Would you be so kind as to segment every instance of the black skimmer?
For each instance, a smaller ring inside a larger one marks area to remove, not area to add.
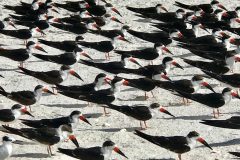
[[[145,128],[146,130],[147,126],[146,121],[152,119],[157,113],[159,111],[163,113],[167,114],[173,117],[176,117],[173,115],[164,108],[165,107],[159,106],[161,105],[157,103],[153,103],[149,106],[141,105],[135,105],[131,106],[127,105],[122,105],[120,106],[112,104],[107,104],[106,108],[112,109],[122,113],[128,116],[138,120],[140,121],[140,125],[141,129],[144,129],[142,125],[142,121],[144,122]]]
[[[187,136],[174,136],[170,137],[160,136],[154,136],[146,134],[137,130],[135,130],[135,134],[140,137],[154,144],[171,151],[178,154],[178,156],[179,160],[182,160],[181,155],[187,152],[191,151],[191,149],[194,149],[196,145],[196,142],[200,142],[201,143],[210,149],[213,150],[211,146],[202,138],[200,136],[196,131],[193,131],[189,132]]]
[[[21,48],[19,49],[7,49],[1,48],[0,51],[0,56],[8,58],[14,61],[16,61],[20,62],[20,66],[23,66],[23,62],[24,62],[28,59],[29,59],[31,54],[32,54],[34,48],[43,52],[46,52],[47,53],[40,45],[32,41],[28,41],[26,45],[26,49]]]
[[[154,94],[153,91],[156,87],[159,81],[157,80],[146,78],[138,78],[134,79],[122,78],[128,81],[129,82],[128,86],[131,87],[136,88],[145,92],[145,101],[148,97],[147,96],[147,92],[148,92],[152,91],[151,92],[154,98]],[[161,78],[165,79],[166,80],[171,81],[170,79],[167,75],[163,74],[161,74]]]
[[[59,152],[69,156],[72,157],[83,160],[109,160],[111,159],[112,151],[114,151],[124,157],[128,159],[128,157],[117,147],[115,143],[110,140],[108,140],[103,143],[102,147],[98,146],[95,147],[85,148],[80,147],[72,150],[70,149],[68,149],[58,148]]]
[[[240,157],[240,152],[229,152],[230,154],[236,156],[236,157]]]
[[[8,18],[4,18],[1,22],[0,20],[0,30],[6,29],[9,25],[15,28],[16,30],[16,28],[13,21],[12,22],[11,18],[7,17]]]
[[[211,126],[223,128],[234,129],[240,129],[240,124],[239,126],[240,118],[239,116],[234,116],[230,118],[225,120],[202,120],[200,123]]]
[[[115,17],[110,15],[111,14],[106,14],[101,17],[82,17],[78,15],[76,15],[68,17],[60,18],[59,20],[62,22],[73,24],[76,23],[84,22],[88,22],[90,20],[95,21],[98,26],[100,27],[104,26],[108,24],[112,21],[123,24],[122,22]],[[86,14],[89,12],[85,13]]]
[[[89,32],[95,34],[103,36],[107,38],[112,39],[115,37],[119,36],[120,34],[123,38],[124,37],[126,32],[129,28],[129,26],[124,25],[121,29],[105,30],[89,30]]]
[[[78,23],[72,24],[56,23],[51,23],[51,27],[52,26],[61,30],[67,31],[72,33],[79,34],[83,34],[89,31],[87,30],[90,29],[95,29],[100,30],[100,27],[93,21],[91,20],[86,23]]]
[[[204,73],[213,78],[221,82],[229,85],[233,87],[239,88],[240,84],[239,82],[240,78],[240,74],[235,73],[231,74],[220,74],[207,71],[202,70]]]
[[[83,79],[72,69],[68,66],[65,65],[61,66],[60,70],[55,70],[43,72],[41,71],[34,71],[26,69],[27,68],[19,67],[19,69],[23,72],[17,72],[20,73],[34,77],[46,83],[54,85],[56,84],[60,84],[61,83],[67,79],[69,74],[70,74],[79,79],[83,81]]]
[[[166,46],[161,43],[156,43],[153,48],[145,48],[137,50],[121,51],[123,50],[114,50],[115,53],[126,56],[140,59],[149,60],[151,61],[154,60],[160,56],[162,56],[164,53],[173,54]]]
[[[6,130],[1,130],[4,132],[17,135],[25,138],[31,140],[39,142],[39,143],[47,146],[47,149],[49,156],[53,155],[51,150],[51,146],[60,143],[58,142],[62,142],[65,140],[69,139],[77,146],[75,147],[79,147],[78,141],[77,140],[73,133],[72,127],[69,123],[68,125],[62,125],[58,128],[52,128],[48,127],[42,128],[22,128],[20,129],[9,127],[5,125],[3,125],[3,128]]]
[[[44,35],[46,34],[38,28],[39,27],[33,26],[28,29],[24,29],[12,30],[0,30],[0,33],[5,35],[8,36],[16,38],[25,40],[25,44],[26,42],[26,41],[36,35],[37,31],[38,32]]]
[[[132,35],[143,40],[154,43],[161,43],[165,45],[168,45],[172,43],[172,39],[170,39],[174,37],[181,38],[183,37],[182,33],[178,30],[173,30],[169,33],[164,31],[149,32],[144,32],[136,31],[129,29],[128,28],[127,32]]]
[[[49,55],[35,54],[37,53],[31,54],[34,56],[42,60],[47,61],[54,63],[65,65],[72,65],[76,63],[80,60],[80,56],[84,56],[90,59],[92,59],[91,57],[80,48],[76,47],[74,51],[72,52],[66,52],[62,54],[56,55]]]
[[[43,20],[27,21],[21,21],[15,20],[14,23],[18,25],[26,26],[27,27],[36,26],[41,30],[43,31],[49,28],[50,26],[49,22],[53,23],[57,22],[55,23],[60,23],[60,19],[56,18],[55,18],[52,16],[47,16],[46,21],[45,19]]]
[[[3,160],[8,159],[12,154],[13,149],[12,144],[13,143],[17,141],[14,139],[14,138],[6,136],[3,136],[2,139],[2,145],[0,145],[0,153],[1,151],[0,159]]]
[[[221,62],[222,61],[213,61],[209,62],[205,61],[196,61],[188,59],[183,59],[185,63],[186,63],[192,66],[199,68],[199,69],[211,72],[218,74],[224,74],[229,72],[232,71],[235,65],[235,62],[239,62],[239,57],[235,55],[233,55],[229,57],[226,57],[226,60]]]
[[[61,117],[57,118],[49,119],[33,120],[21,119],[22,123],[30,127],[37,128],[49,127],[54,128],[58,128],[62,125],[67,124],[72,124],[73,127],[73,124],[77,124],[79,121],[80,120],[85,121],[83,122],[90,124],[88,125],[92,125],[90,123],[81,112],[76,110],[77,111],[74,111],[68,116]]]
[[[157,4],[156,6],[152,7],[140,8],[136,8],[128,6],[126,8],[131,11],[136,13],[143,14],[154,14],[158,13],[158,14],[166,12],[168,12],[168,10],[161,4]]]
[[[227,9],[221,4],[219,2],[215,0],[212,0],[210,4],[206,4],[192,5],[185,4],[175,1],[175,2],[174,6],[175,5],[182,8],[194,11],[195,10],[199,8],[200,8],[205,12],[207,13],[211,13],[218,8],[220,8],[227,11]]]
[[[77,46],[76,42],[80,40],[83,40],[83,37],[81,36],[77,36],[75,39],[75,41],[68,40],[62,41],[49,41],[42,39],[38,39],[38,43],[39,42],[45,45],[61,50],[68,52],[73,52],[75,50]]]
[[[125,68],[126,66],[126,60],[130,61],[134,63],[139,66],[141,66],[134,58],[130,58],[123,56],[121,56],[121,61],[114,61],[103,63],[99,63],[91,61],[85,60],[81,60],[79,63],[89,66],[91,66],[105,71],[111,73],[115,74],[124,73],[129,73],[130,69],[131,71],[132,69]]]
[[[31,113],[27,111],[26,107],[19,104],[16,104],[12,106],[11,109],[1,109],[0,112],[0,119],[1,123],[9,124],[14,122],[19,119],[21,115],[28,115],[32,117],[34,117]]]
[[[116,35],[118,36],[112,37],[111,41],[105,41],[95,42],[91,42],[81,41],[77,42],[78,46],[82,48],[85,47],[94,49],[100,52],[104,52],[105,54],[106,59],[108,58],[110,59],[109,51],[110,52],[115,49],[116,45],[116,43],[119,39],[120,40],[130,43],[129,41],[122,36],[120,35]]]
[[[41,13],[38,15],[34,15],[36,14],[30,15],[15,15],[9,14],[9,16],[15,20],[22,21],[31,21],[42,20],[46,20],[47,16],[47,14],[45,13]]]
[[[149,18],[160,21],[165,22],[170,22],[183,21],[185,18],[186,13],[185,12],[183,9],[179,9],[175,12],[171,12],[163,13],[158,14],[158,13],[153,14],[149,13],[151,14],[145,13],[146,14],[136,15],[139,17],[145,18]]]
[[[201,86],[203,86],[215,93],[214,89],[210,86],[208,82],[207,83],[203,77],[199,75],[194,75],[191,80],[185,79],[178,80],[172,81],[157,81],[155,82],[155,86],[168,90],[173,92],[175,91],[179,91],[192,94],[193,93],[197,93],[201,88]],[[183,99],[184,104],[187,104],[188,102],[188,98],[186,102],[184,98]]]
[[[109,83],[108,81],[112,80],[111,79],[107,77],[107,75],[103,73],[99,73],[101,74],[98,74],[95,78],[94,82],[87,84],[79,86],[79,85],[64,86],[62,85],[56,85],[57,90],[73,92],[88,93],[95,91],[100,90],[101,86],[105,84],[105,83]]]
[[[0,89],[0,94],[1,94],[7,98],[8,98],[19,103],[23,105],[29,106],[34,104],[38,101],[39,101],[42,95],[42,92],[46,92],[51,94],[55,94],[54,93],[50,91],[45,87],[41,85],[39,85],[35,87],[34,91],[28,91],[28,90],[12,92],[6,92],[1,86]]]
[[[222,92],[223,93],[212,93],[204,94],[198,93],[192,94],[184,92],[178,91],[176,92],[178,93],[174,94],[185,98],[190,99],[197,102],[209,107],[213,108],[213,112],[214,118],[218,118],[216,116],[215,109],[217,110],[217,114],[219,118],[220,113],[219,110],[220,106],[221,107],[228,104],[232,99],[232,97],[234,97],[240,99],[239,95],[234,91],[230,88],[224,88]]]
[[[54,3],[53,6],[60,8],[62,8],[69,11],[73,12],[77,12],[81,11],[80,12],[84,10],[86,8],[90,7],[90,4],[88,2],[84,1],[74,1],[76,2],[70,1],[65,1],[65,4],[58,3]],[[94,3],[93,5],[95,5]]]

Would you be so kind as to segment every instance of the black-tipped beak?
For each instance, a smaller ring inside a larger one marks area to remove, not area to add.
[[[80,75],[76,73],[72,68],[69,72],[70,74],[79,79],[83,81],[84,81],[80,76]]]
[[[107,84],[111,85],[111,83],[109,83],[113,80],[111,78],[107,77],[105,77],[104,80],[105,84]]]
[[[160,8],[166,12],[168,12],[168,10],[164,7],[163,6]]]
[[[210,149],[213,150],[211,146],[202,138],[201,137],[196,140],[201,143]]]
[[[185,69],[176,62],[174,61],[171,63],[178,68],[182,69],[183,70]]]
[[[118,38],[118,39],[129,43],[133,43],[129,41],[122,36],[121,36],[119,37]]]
[[[236,98],[240,99],[240,97],[236,92],[232,91],[231,95]]]
[[[102,2],[107,3],[106,0],[101,0]]]
[[[59,14],[59,13],[56,9],[52,8],[51,10],[54,12]]]
[[[113,6],[112,11],[116,13],[122,17],[122,16],[119,11],[115,8]]]
[[[35,47],[36,49],[41,51],[47,53],[47,51],[45,51],[42,47],[37,44],[36,46],[35,44]]]
[[[166,47],[164,46],[163,45],[162,50],[168,53],[173,55],[173,53]]]
[[[4,78],[4,76],[0,75],[0,77]]]
[[[170,112],[165,109],[161,107],[159,110],[161,112],[169,115],[173,117],[176,117],[170,113]]]
[[[218,4],[218,7],[222,9],[227,11],[227,10],[222,4]]]
[[[80,147],[78,142],[75,136],[74,135],[70,135],[69,138],[76,146],[76,147]]]
[[[13,22],[11,21],[10,20],[9,25],[10,25],[16,29],[17,29],[17,28]]]
[[[81,55],[86,57],[87,58],[91,60],[92,60],[94,59],[90,57],[87,53],[83,52],[82,51]]]
[[[171,81],[171,79],[165,74],[161,74],[161,78],[162,78],[166,80]]]
[[[115,152],[128,159],[128,158],[118,147],[114,147],[114,149],[113,149]]]
[[[201,23],[200,28],[202,29],[209,33],[210,33],[205,27],[205,25],[204,27]]]
[[[25,114],[30,115],[28,116],[34,117],[30,112],[26,111],[25,110]]]
[[[126,86],[130,85],[129,84],[129,81],[125,80],[124,80],[122,84]]]
[[[44,35],[46,35],[43,31],[38,28],[36,28],[36,31]]]
[[[131,57],[130,59],[129,57],[129,61],[130,61],[141,67],[143,66],[135,59]]]
[[[212,87],[206,82],[202,82],[201,84],[203,84],[201,85],[207,88],[213,92],[216,93]]]
[[[55,95],[55,94],[46,88],[42,88],[44,89],[42,91],[47,93]]]
[[[92,124],[82,115],[78,118],[81,118],[79,119],[90,125]]]
[[[111,20],[121,24],[125,24],[123,23],[115,17],[112,17]]]

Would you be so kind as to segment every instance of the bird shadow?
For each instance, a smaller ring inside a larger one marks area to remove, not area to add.
[[[0,68],[0,71],[17,71],[18,69],[19,68],[14,68],[8,69],[4,68]]]
[[[118,99],[121,101],[145,101],[145,99],[146,101],[145,96],[138,96],[132,99],[126,99],[128,100],[122,99]]]
[[[189,120],[199,120],[206,119],[210,119],[213,117],[209,115],[199,115],[197,116],[181,116],[173,118],[174,117],[167,118],[163,118],[167,120],[170,119],[174,119]]]
[[[83,115],[87,118],[98,118],[104,115],[101,113],[92,113],[90,114],[85,114]]]
[[[128,88],[121,91],[122,92],[135,91],[138,89],[135,88]]]
[[[143,160],[176,160],[172,158],[166,159],[167,158],[160,159],[150,158],[148,159],[140,159]]]
[[[34,158],[38,159],[41,158],[49,158],[48,154],[38,153],[26,153],[22,154],[16,154],[11,157],[20,158],[25,158],[23,157]]]
[[[69,108],[83,108],[88,106],[88,104],[43,104],[45,106],[50,107],[54,107]]]
[[[96,129],[90,129],[88,130],[95,131],[106,132],[110,133],[114,132],[118,132],[124,129],[127,131],[125,132],[132,132],[136,130],[140,130],[142,128],[138,127],[129,127],[125,128],[110,128]],[[79,130],[77,131],[81,131],[83,130]],[[84,130],[86,130],[85,128]]]
[[[186,53],[188,54],[178,55],[172,57],[181,58],[186,58],[190,56],[194,56],[193,55],[192,53]]]
[[[212,147],[219,147],[228,146],[239,145],[240,143],[240,138],[235,138],[237,139],[234,139],[222,142],[214,143],[208,144]],[[203,146],[198,146],[198,148],[201,148],[205,146]]]

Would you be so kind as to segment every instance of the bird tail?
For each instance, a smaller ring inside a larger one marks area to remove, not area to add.
[[[9,5],[4,5],[4,9],[13,10],[14,10],[14,7]]]
[[[86,60],[80,60],[79,63],[84,64],[88,66],[95,66],[94,62]]]
[[[4,132],[13,134],[17,135],[22,136],[22,132],[18,129],[14,128],[4,125],[1,126],[7,131],[4,131]]]
[[[8,94],[0,85],[0,94],[6,97],[8,96]]]
[[[138,8],[137,8],[126,6],[126,10],[127,9],[133,12],[137,13],[141,13]]]
[[[153,136],[145,134],[145,133],[138,131],[140,130],[135,130],[135,133],[134,134],[140,137],[153,143],[156,143],[152,140]]]
[[[19,119],[21,120],[21,124],[22,122],[23,124],[28,126],[31,127],[35,128],[39,128],[43,127],[39,122],[38,124],[38,120],[33,120]]]
[[[240,152],[228,152],[231,154],[237,157],[240,157]]]
[[[195,67],[198,67],[197,61],[193,61],[188,59],[184,59],[183,57],[183,61],[188,64]]]
[[[180,8],[189,9],[190,7],[191,6],[178,2],[176,0],[174,5],[180,7]]]
[[[32,71],[29,70],[19,66],[18,68],[24,72],[19,72],[17,73],[22,73],[23,74],[32,76],[32,74],[33,76]]]
[[[58,148],[58,150],[59,152],[72,157],[76,157],[72,152],[72,150],[68,149]]]
[[[33,53],[32,54],[32,55],[40,59],[45,61],[49,61],[48,57],[44,55]]]

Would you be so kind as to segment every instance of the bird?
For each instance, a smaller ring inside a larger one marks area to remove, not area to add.
[[[215,93],[214,89],[210,86],[208,82],[206,82],[206,81],[202,76],[198,75],[194,75],[191,80],[185,79],[176,80],[172,81],[157,81],[155,82],[155,86],[174,92],[174,91],[178,91],[186,93],[191,93],[189,94],[196,93],[201,89],[201,86],[205,87],[210,90],[214,93]],[[186,104],[188,103],[188,99],[183,98],[183,103]]]
[[[37,27],[35,26],[33,26],[28,29],[23,29],[13,30],[9,30],[3,29],[5,30],[0,30],[0,33],[5,35],[8,36],[13,37],[19,39],[23,39],[25,44],[28,42],[26,41],[36,35],[37,32],[42,33],[40,34],[47,35]]]
[[[128,157],[117,147],[115,143],[110,140],[106,140],[101,147],[99,146],[87,148],[83,148],[81,147],[74,149],[68,149],[58,148],[59,152],[63,154],[67,155],[71,157],[83,160],[109,160],[111,159],[112,151],[114,151],[124,157],[128,159]]]
[[[58,90],[72,92],[89,93],[95,91],[100,90],[101,86],[103,86],[105,84],[109,84],[109,81],[113,80],[112,79],[108,77],[107,76],[107,75],[103,73],[99,73],[95,78],[94,82],[88,84],[80,85],[82,86],[78,85],[65,86],[58,84],[56,85],[56,89]]]
[[[193,131],[189,132],[187,136],[174,136],[170,137],[160,136],[154,136],[146,134],[137,130],[135,130],[135,135],[136,135],[154,144],[171,151],[178,154],[178,159],[181,160],[182,160],[181,155],[185,153],[190,151],[195,148],[196,144],[196,142],[200,142],[201,143],[210,149],[213,150],[211,146],[202,138],[201,138],[199,133],[195,131]]]
[[[149,60],[151,61],[154,60],[160,56],[162,56],[164,53],[173,54],[166,46],[161,43],[155,43],[153,48],[145,48],[137,50],[121,51],[123,50],[114,50],[114,52],[118,54],[127,56],[136,58],[140,59]]]
[[[89,55],[80,48],[78,47],[76,47],[73,52],[66,52],[62,54],[56,55],[51,55],[35,54],[37,53],[31,54],[34,56],[42,60],[63,65],[73,65],[79,61],[81,55],[86,57],[90,59],[92,59]]]
[[[232,97],[234,97],[240,99],[239,95],[234,91],[230,88],[227,87],[222,90],[222,93],[214,93],[204,94],[198,93],[192,94],[184,92],[178,91],[176,92],[178,93],[174,94],[185,98],[190,99],[199,103],[203,104],[208,107],[213,108],[213,112],[214,118],[217,118],[218,115],[218,118],[220,114],[219,109],[221,107],[228,104],[232,99]],[[217,111],[217,117],[216,115],[215,108]]]
[[[12,142],[13,144],[16,140],[14,138],[7,136],[3,136],[2,139],[2,145],[0,145],[0,159],[3,160],[4,160],[8,158],[12,155],[13,149]]]
[[[121,35],[117,35],[117,36],[111,38],[111,41],[107,41],[93,42],[80,41],[76,43],[80,46],[79,47],[83,48],[82,47],[94,49],[100,52],[106,53],[105,54],[105,58],[108,59],[106,58],[110,59],[110,57],[109,52],[110,52],[115,49],[116,45],[116,42],[119,40],[124,41],[130,43],[129,41],[122,36]]]
[[[72,127],[74,127],[73,124],[76,124],[81,120],[86,123],[90,125],[92,125],[91,124],[80,111],[76,110],[72,112],[71,113],[69,116],[65,116],[57,118],[47,119],[36,120],[20,119],[22,124],[29,126],[29,127],[38,128],[49,127],[54,128],[58,128],[62,125],[67,124],[72,124]]]
[[[6,92],[0,85],[0,94],[6,97],[7,98],[19,103],[23,105],[30,106],[34,104],[39,101],[42,95],[42,92],[46,92],[51,94],[55,94],[54,93],[50,91],[45,87],[41,85],[37,85],[34,90],[35,91],[23,90],[25,91],[20,91]],[[31,111],[31,108],[30,109]]]
[[[16,27],[14,23],[11,19],[12,18],[7,17],[5,18],[1,21],[0,22],[0,30],[2,30],[6,29],[9,25],[15,28],[16,30]]]
[[[51,146],[63,141],[69,138],[76,146],[77,147],[79,147],[78,141],[77,140],[73,133],[73,131],[71,125],[67,124],[69,125],[64,124],[66,125],[62,125],[58,128],[51,128],[47,127],[41,128],[20,128],[20,129],[9,127],[5,125],[3,125],[1,126],[5,129],[4,132],[17,135],[33,141],[36,141],[41,144],[47,146],[48,155],[51,156],[53,155],[51,150]]]
[[[42,39],[38,39],[39,44],[40,43],[51,47],[54,48],[64,51],[68,52],[72,52],[76,49],[77,45],[76,42],[80,40],[83,40],[83,37],[81,36],[76,36],[75,41],[68,40],[60,41],[49,41]]]
[[[229,118],[224,120],[225,119],[221,120],[203,120],[199,123],[204,124],[210,126],[218,127],[220,128],[235,129],[240,129],[240,124],[239,126],[240,118],[239,116],[233,116]]]
[[[30,58],[31,54],[33,53],[33,49],[36,49],[41,51],[47,53],[40,45],[32,41],[29,41],[28,43],[27,41],[26,48],[12,49],[7,49],[1,48],[0,51],[0,56],[8,58],[14,61],[20,62],[20,66],[23,67],[23,63]]]
[[[19,67],[19,69],[23,72],[17,72],[20,73],[34,77],[46,83],[54,85],[56,84],[60,84],[61,83],[67,79],[69,74],[70,74],[79,79],[83,81],[83,79],[72,69],[68,66],[65,65],[61,66],[60,70],[55,70],[43,72],[41,71],[32,71],[25,68]]]
[[[16,121],[23,115],[28,115],[32,117],[34,117],[26,108],[26,107],[19,104],[15,104],[10,108],[12,109],[1,109],[0,112],[0,119],[1,123],[6,124],[7,124],[7,125],[12,123]]]
[[[130,117],[140,121],[140,125],[141,129],[146,129],[148,128],[146,122],[146,121],[151,119],[155,117],[158,111],[159,111],[166,114],[171,116],[172,117],[176,117],[173,115],[164,108],[165,107],[159,106],[161,105],[157,103],[153,103],[148,106],[144,105],[122,105],[106,104],[106,108],[112,109],[124,114]],[[145,128],[142,125],[142,121],[144,122]]]
[[[126,8],[131,11],[137,13],[142,14],[146,13],[144,14],[154,14],[158,13],[158,14],[166,12],[168,12],[168,11],[162,4],[158,4],[153,7],[140,8],[136,8],[128,6]]]
[[[189,5],[181,3],[177,1],[175,1],[175,2],[174,6],[175,5],[182,8],[194,11],[195,10],[198,8],[201,8],[204,12],[208,13],[212,13],[213,12],[215,8],[220,8],[224,10],[228,10],[225,7],[216,0],[212,0],[210,4],[205,4],[193,5]]]

